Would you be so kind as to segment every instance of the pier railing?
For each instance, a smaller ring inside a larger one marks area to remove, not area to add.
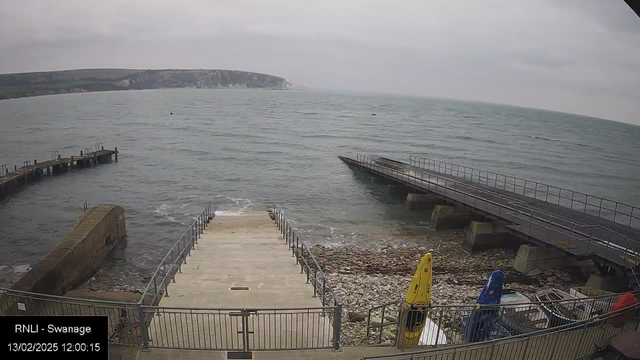
[[[592,215],[631,227],[640,228],[640,208],[620,202],[592,195],[539,182],[493,172],[426,158],[410,156],[409,165],[447,175],[532,198]]]
[[[576,322],[549,329],[542,330],[501,339],[473,342],[433,349],[405,352],[396,354],[364,357],[365,360],[379,359],[400,360],[454,360],[473,359],[484,360],[507,359],[540,360],[552,359],[557,360],[574,360],[583,358],[597,352],[600,346],[606,343],[607,339],[625,332],[638,331],[640,322],[640,304],[629,307],[581,321]]]
[[[215,215],[212,210],[211,204],[208,204],[199,215],[184,232],[177,242],[176,242],[161,261],[152,275],[150,280],[143,292],[140,303],[149,303],[153,305],[158,304],[162,296],[169,296],[168,289],[170,283],[175,281],[175,274],[182,271],[182,264],[187,262],[187,258],[191,253],[209,222]]]
[[[296,262],[300,267],[300,273],[306,274],[307,282],[312,284],[314,291],[314,297],[319,297],[323,306],[341,306],[341,303],[324,271],[311,251],[309,246],[301,240],[280,209],[274,208],[273,212],[275,217],[274,221],[280,230],[285,241],[292,253],[292,257],[296,257]]]
[[[554,236],[559,236],[567,240],[567,249],[572,249],[581,245],[579,256],[589,256],[596,253],[602,260],[606,260],[619,266],[623,266],[627,270],[635,264],[640,264],[640,254],[636,249],[640,250],[640,241],[602,227],[592,226],[569,219],[565,217],[528,206],[522,202],[507,196],[454,178],[436,175],[431,171],[422,171],[420,167],[404,168],[402,163],[397,164],[390,164],[383,159],[357,155],[356,162],[364,168],[372,172],[391,177],[396,181],[417,189],[426,190],[454,200],[464,204],[476,210],[494,215],[520,226],[518,231],[542,241],[552,242]],[[500,202],[491,200],[492,198],[501,200]]]

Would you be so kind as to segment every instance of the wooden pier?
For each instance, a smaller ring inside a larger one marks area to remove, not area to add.
[[[89,149],[80,152],[79,156],[62,157],[55,152],[51,154],[53,159],[41,162],[35,161],[25,161],[22,167],[14,166],[13,171],[4,165],[0,166],[0,199],[14,193],[23,186],[36,180],[44,178],[44,176],[59,175],[69,170],[69,168],[80,168],[89,167],[93,165],[109,163],[113,161],[118,161],[118,152],[117,147],[113,150],[106,149],[102,148],[96,151]]]

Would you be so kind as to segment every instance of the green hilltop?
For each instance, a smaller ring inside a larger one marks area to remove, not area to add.
[[[267,89],[282,90],[291,89],[291,85],[284,78],[271,75],[235,70],[174,69],[152,70],[122,69],[80,69],[75,70],[6,74],[0,74],[0,99],[4,99],[66,93],[104,91],[170,88],[198,88],[221,89],[235,88],[252,89]]]

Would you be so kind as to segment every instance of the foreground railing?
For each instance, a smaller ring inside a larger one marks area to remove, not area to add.
[[[220,308],[181,308],[150,306],[145,306],[138,303],[129,303],[72,298],[5,289],[0,289],[0,316],[36,316],[40,315],[107,316],[109,341],[114,344],[139,347],[143,350],[158,348],[221,350],[244,352],[256,350],[335,349],[340,349],[340,327],[335,325],[336,319],[340,319],[340,308],[336,306],[301,308],[224,309]]]
[[[392,177],[395,181],[417,189],[430,191],[469,206],[478,211],[490,214],[512,222],[515,225],[523,225],[518,231],[540,240],[557,242],[558,235],[565,238],[572,253],[585,256],[597,253],[601,260],[606,260],[619,266],[623,266],[627,269],[634,264],[640,264],[640,254],[634,249],[640,249],[640,242],[618,233],[604,228],[595,231],[589,230],[587,225],[573,221],[562,216],[529,207],[524,204],[505,195],[501,195],[473,184],[423,171],[416,167],[409,169],[405,169],[400,166],[391,166],[377,158],[371,158],[367,156],[357,155],[355,160],[359,165],[372,172]],[[500,199],[495,201],[490,199]]]
[[[148,320],[148,334],[141,348],[163,348],[234,351],[247,353],[258,350],[339,349],[339,326],[337,329],[332,320],[337,307],[328,306],[313,308],[281,308],[239,309],[192,308],[143,307],[144,318]]]
[[[550,185],[544,183],[459,165],[426,158],[410,156],[409,161],[410,165],[459,178],[517,194],[522,195],[586,213],[632,227],[640,228],[640,208],[627,204],[572,190]]]
[[[108,316],[108,328],[109,342],[120,345],[139,346],[142,338],[139,323],[141,311],[141,305],[136,303],[129,303],[110,301],[83,299],[43,294],[0,288],[0,316],[32,316],[43,315],[98,316]]]
[[[424,341],[417,346],[438,347],[481,341],[491,338],[505,337],[519,334],[525,332],[531,332],[550,327],[555,327],[605,314],[611,312],[614,304],[624,293],[619,293],[595,297],[553,301],[521,303],[516,304],[506,303],[495,305],[479,305],[475,304],[453,305],[432,305],[420,312],[424,318],[431,326],[427,326],[423,331]],[[371,342],[380,344],[385,342],[389,345],[395,345],[403,349],[403,332],[399,331],[398,319],[403,320],[407,315],[407,310],[402,309],[402,300],[379,305],[370,308],[368,313],[367,336]],[[496,319],[496,328],[479,328],[473,324],[474,319],[488,318]],[[390,329],[394,337],[389,344],[389,339],[383,339],[382,335],[385,328]],[[640,295],[639,290],[631,293],[636,297]],[[517,321],[525,323],[522,327]]]
[[[464,359],[485,360],[511,359],[532,360],[573,360],[582,358],[593,353],[595,349],[595,343],[600,341],[625,332],[638,331],[640,323],[640,304],[582,321],[565,325],[555,328],[542,330],[503,339],[499,339],[427,350],[407,352],[389,355],[363,357],[364,359],[425,360],[460,360]]]
[[[186,230],[179,239],[166,254],[154,272],[140,299],[140,303],[157,305],[163,295],[168,296],[168,287],[170,282],[175,282],[175,274],[181,271],[181,267],[183,263],[187,264],[187,257],[195,247],[199,238],[210,221],[215,215],[209,203],[205,208]]]

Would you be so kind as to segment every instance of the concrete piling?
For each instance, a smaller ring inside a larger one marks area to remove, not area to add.
[[[405,201],[405,207],[411,210],[423,210],[431,208],[438,204],[442,204],[444,202],[438,196],[431,194],[408,193]]]
[[[465,239],[462,248],[471,254],[478,251],[496,247],[507,247],[520,245],[524,242],[520,238],[506,231],[504,225],[490,222],[471,221],[469,226],[465,231]]]
[[[626,280],[623,276],[618,276],[614,274],[605,275],[597,274],[591,274],[585,286],[586,287],[598,289],[613,292],[620,292],[626,289],[628,284]]]
[[[542,269],[571,266],[582,266],[593,265],[593,262],[589,260],[585,261],[578,261],[572,258],[568,257],[566,253],[560,250],[553,248],[544,248],[529,244],[525,244],[520,246],[516,257],[513,263],[513,267],[520,272],[526,274],[535,269]]]
[[[471,213],[468,209],[458,206],[454,206],[436,205],[432,213],[431,220],[431,225],[436,231],[440,230],[464,228],[464,227],[468,226],[471,220],[479,219],[480,216]]]
[[[410,192],[410,188],[407,187],[402,185],[388,185],[388,192],[389,194],[405,196]]]

